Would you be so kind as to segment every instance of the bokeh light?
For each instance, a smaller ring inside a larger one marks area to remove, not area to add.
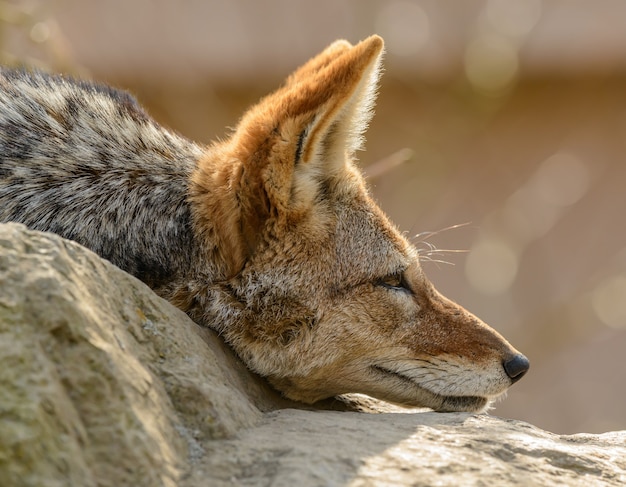
[[[542,0],[488,0],[486,7],[486,16],[491,27],[504,35],[514,38],[523,38],[529,35],[540,19],[542,11]]]
[[[464,60],[466,76],[473,87],[481,93],[489,95],[498,95],[510,88],[518,75],[519,63],[515,45],[503,37],[492,35],[481,35],[472,41],[467,47]]]
[[[514,281],[518,270],[518,259],[515,251],[505,242],[496,238],[484,237],[473,246],[467,259],[465,269],[468,280],[473,287],[480,292],[487,295],[498,295],[507,291]]]
[[[408,56],[415,55],[429,41],[430,29],[428,16],[417,2],[405,0],[384,2],[376,20],[376,30],[385,40],[388,53],[397,56]]]
[[[599,319],[606,325],[613,328],[617,328],[626,329],[626,275],[619,275],[608,278],[599,284],[592,294],[592,306]]]

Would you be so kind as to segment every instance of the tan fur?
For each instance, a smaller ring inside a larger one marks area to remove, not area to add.
[[[284,85],[246,113],[231,139],[211,147],[199,163],[192,177],[190,194],[195,234],[200,235],[205,258],[219,263],[220,277],[211,285],[201,278],[160,291],[201,323],[212,323],[252,369],[263,375],[290,398],[310,402],[348,392],[361,392],[402,404],[445,410],[479,410],[504,391],[527,370],[527,360],[517,378],[510,379],[503,365],[514,358],[526,360],[497,333],[468,312],[437,293],[422,272],[417,253],[371,199],[353,159],[371,115],[383,46],[382,39],[374,35],[353,47],[345,41],[337,41],[290,76]]]

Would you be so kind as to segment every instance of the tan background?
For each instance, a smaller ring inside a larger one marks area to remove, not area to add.
[[[158,120],[197,141],[208,142],[234,125],[245,107],[276,86],[288,72],[338,37],[355,42],[375,32],[386,38],[388,50],[376,116],[368,133],[367,151],[360,156],[364,169],[381,162],[388,170],[370,178],[376,199],[401,229],[411,235],[466,224],[427,238],[440,249],[467,250],[438,257],[455,265],[425,261],[425,269],[438,288],[498,329],[532,360],[531,371],[496,408],[493,414],[525,420],[555,432],[598,432],[626,428],[626,189],[626,3],[621,0],[428,0],[206,1],[124,0],[0,1],[0,44],[3,63],[26,62],[101,80],[130,89]],[[418,247],[428,245],[416,237]]]

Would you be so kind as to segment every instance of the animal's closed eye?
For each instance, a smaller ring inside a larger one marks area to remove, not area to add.
[[[377,285],[385,288],[397,291],[412,292],[412,291],[405,279],[403,272],[397,272],[386,276],[380,279],[376,283]]]

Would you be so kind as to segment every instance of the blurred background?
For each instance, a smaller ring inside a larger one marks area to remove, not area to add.
[[[494,415],[525,420],[556,433],[599,432],[626,428],[626,22],[626,3],[622,0],[320,0],[313,2],[286,0],[106,0],[0,1],[0,55],[4,64],[27,64],[107,82],[130,90],[158,121],[197,141],[208,142],[235,126],[243,109],[274,88],[293,69],[339,37],[355,42],[375,32],[386,39],[387,53],[376,114],[368,133],[367,151],[360,153],[361,165],[368,173],[374,196],[393,221],[421,247],[460,251],[435,253],[423,265],[436,287],[495,327],[532,360],[531,371],[493,411]]]

